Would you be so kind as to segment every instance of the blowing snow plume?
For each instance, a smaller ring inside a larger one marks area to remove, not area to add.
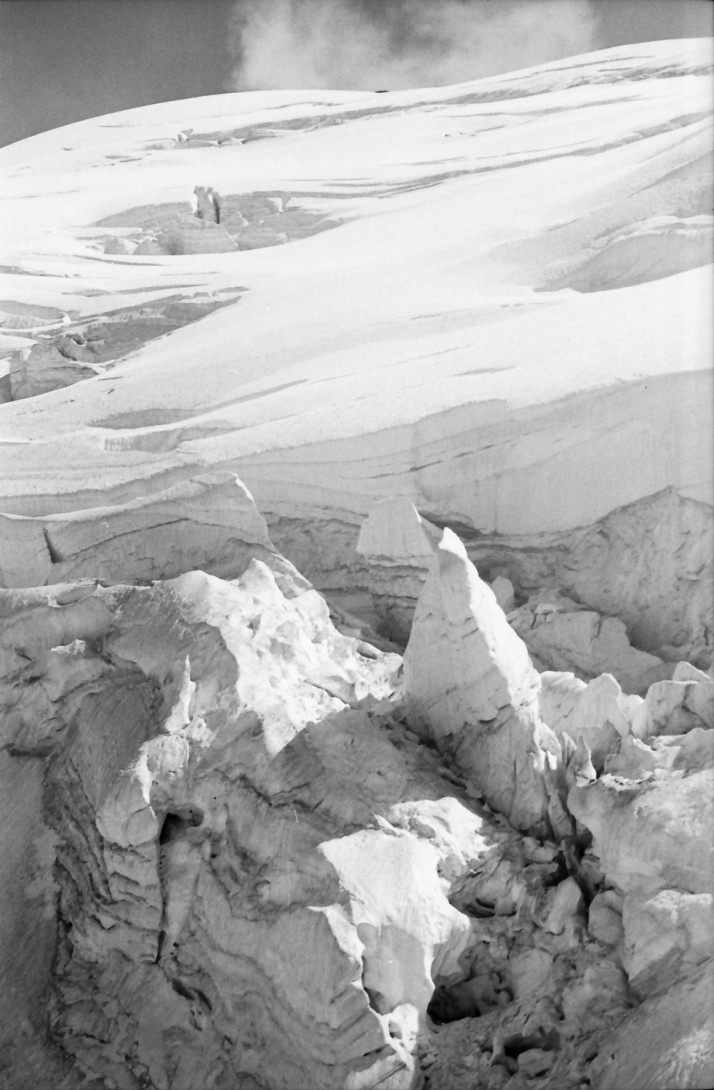
[[[419,86],[433,86],[469,80],[591,50],[596,20],[589,0],[449,0],[437,4],[427,0],[238,0],[231,14],[228,43],[236,62],[231,79],[231,90],[254,90],[276,88],[392,89]]]

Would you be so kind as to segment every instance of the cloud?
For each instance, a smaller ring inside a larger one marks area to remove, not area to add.
[[[230,89],[248,90],[278,88],[389,89],[443,85],[525,67],[593,49],[597,20],[590,0],[354,0],[237,0],[230,17],[228,45],[235,62]]]

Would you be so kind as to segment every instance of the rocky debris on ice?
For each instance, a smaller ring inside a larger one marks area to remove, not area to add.
[[[30,518],[0,514],[0,585],[7,587],[33,586],[88,577],[106,582],[148,582],[154,579],[169,578],[197,568],[228,577],[239,576],[253,557],[260,558],[273,568],[285,587],[308,585],[291,564],[273,549],[265,524],[249,492],[232,473],[221,471],[194,476],[153,494],[139,495],[113,506],[81,508],[61,515]]]
[[[532,666],[524,643],[511,629],[490,588],[479,577],[457,536],[445,529],[419,600],[404,660],[404,679],[407,708],[411,725],[433,744],[482,792],[484,798],[518,828],[549,835],[561,819],[556,814],[555,781],[562,770],[560,742],[538,714],[540,678]]]

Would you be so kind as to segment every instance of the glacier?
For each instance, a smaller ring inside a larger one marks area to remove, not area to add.
[[[712,536],[712,42],[699,39],[632,44],[449,87],[383,92],[257,91],[151,105],[66,126],[0,149],[0,802],[2,806],[0,948],[6,979],[0,1069],[10,1090],[48,1084],[141,1090],[453,1089],[478,1084],[493,1090],[699,1086],[713,1082],[711,776],[714,759]]]

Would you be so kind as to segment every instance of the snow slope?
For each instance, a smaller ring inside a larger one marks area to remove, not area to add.
[[[103,337],[93,378],[0,406],[0,512],[34,518],[121,504],[216,468],[232,470],[248,485],[283,551],[300,551],[294,527],[309,523],[355,527],[377,499],[403,493],[431,518],[506,536],[568,532],[669,488],[696,502],[711,502],[711,177],[712,47],[707,39],[620,47],[454,87],[389,93],[285,92],[230,94],[131,110],[41,134],[1,150],[3,272],[0,276],[0,350],[6,357],[71,332]],[[213,186],[223,198],[224,224],[238,250],[181,254],[160,252],[167,224],[190,224],[191,198],[196,186]]]

